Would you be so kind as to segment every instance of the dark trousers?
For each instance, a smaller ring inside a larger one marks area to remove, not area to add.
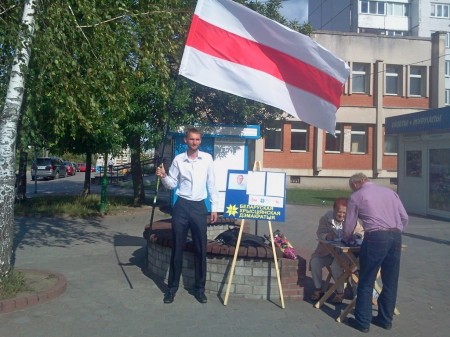
[[[207,209],[204,201],[191,201],[178,197],[173,209],[172,222],[172,249],[168,282],[168,287],[170,292],[175,293],[178,289],[182,270],[183,254],[186,242],[188,230],[191,230],[192,239],[195,250],[194,255],[195,278],[194,289],[201,292],[205,291],[206,275],[206,258],[207,236]]]
[[[359,256],[360,266],[356,305],[355,308],[355,319],[360,323],[362,327],[369,327],[372,317],[372,302],[373,286],[380,268],[382,284],[382,290],[378,298],[378,317],[381,322],[387,324],[392,322],[396,301],[400,266],[401,248],[402,239],[400,231],[375,231],[365,233]]]

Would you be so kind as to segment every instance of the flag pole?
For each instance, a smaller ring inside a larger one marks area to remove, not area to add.
[[[152,206],[150,221],[149,226],[149,230],[151,233],[152,229],[155,210],[158,194],[160,183],[160,177],[156,175],[157,181],[156,179],[156,184],[154,192],[154,196]],[[165,132],[164,133],[162,149],[162,153],[158,162],[155,162],[155,169],[160,165],[164,165],[164,155],[166,139],[168,134],[169,128],[169,121],[167,121],[166,128]]]
[[[155,168],[160,165],[164,165],[164,156],[166,141],[167,136],[169,132],[169,123],[172,109],[173,110],[174,102],[179,85],[180,81],[179,80],[179,70],[181,62],[183,56],[184,48],[181,48],[181,52],[178,59],[181,61],[178,66],[178,70],[176,74],[175,81],[175,86],[171,98],[169,102],[169,115],[166,122],[165,135],[164,133],[161,157],[161,162],[155,163]],[[149,226],[150,235],[153,227],[153,222],[158,193],[160,184],[160,177],[157,176],[157,179],[155,188],[151,214]],[[185,38],[184,47],[186,46],[186,43],[189,31]]]
[[[149,240],[151,233],[152,235],[154,217],[158,194],[161,180],[159,176],[156,176],[156,183],[154,193],[150,218],[149,225],[145,230],[148,235],[143,234],[146,239],[145,264],[145,270],[148,266],[148,258]],[[163,143],[161,151],[160,159],[155,163],[155,170],[160,165],[164,165],[164,156],[166,140],[167,136],[169,132],[169,124],[171,112],[173,108],[173,104],[178,86],[179,81],[179,77],[178,72],[175,79],[175,87],[171,98],[169,102],[169,115],[167,119],[163,139]]]
[[[175,81],[175,86],[173,91],[172,96],[169,102],[169,115],[166,122],[165,134],[164,134],[161,157],[161,163],[156,163],[155,170],[158,165],[164,165],[164,156],[166,139],[169,132],[169,124],[171,113],[173,109],[174,103],[173,103],[175,99],[179,84],[179,71],[185,47],[186,47],[186,43],[189,33],[189,28],[186,35],[184,43],[184,48],[181,48],[181,52],[179,58],[180,62],[178,66],[178,70],[176,74]],[[146,242],[146,246],[147,248],[145,254],[145,267],[149,266],[148,265],[148,251],[149,237],[152,233],[154,216],[155,210],[161,179],[157,176],[156,184],[154,192],[154,196],[153,200],[149,226],[146,230],[148,230],[148,235]],[[191,25],[192,19],[189,24],[189,26]]]
[[[173,110],[174,102],[179,85],[179,70],[183,56],[184,50],[186,46],[186,42],[189,34],[189,28],[184,41],[184,48],[181,48],[181,51],[179,57],[180,62],[178,66],[178,70],[176,74],[175,81],[175,86],[171,98],[169,102],[169,115],[166,122],[165,134],[164,134],[161,157],[161,163],[155,163],[155,168],[160,165],[164,165],[164,156],[166,139],[169,132],[169,123],[172,109]],[[158,193],[160,184],[160,177],[157,176],[157,179],[155,188],[151,214],[150,218],[149,229],[150,235],[153,227],[153,222]],[[192,25],[190,21],[189,26]],[[148,255],[146,253],[146,258]]]

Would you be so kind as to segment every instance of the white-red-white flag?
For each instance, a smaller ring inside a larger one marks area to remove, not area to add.
[[[239,4],[229,0],[199,0],[192,21],[179,71],[180,74],[203,85],[276,107],[310,124],[326,130],[330,133],[335,134],[336,111],[339,107],[342,88],[349,75],[349,67],[345,62],[308,37],[263,16]]]

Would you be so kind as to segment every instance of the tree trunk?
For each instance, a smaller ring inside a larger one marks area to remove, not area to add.
[[[15,169],[17,128],[23,100],[25,78],[24,77],[24,72],[28,66],[31,42],[31,37],[34,31],[34,11],[37,1],[33,0],[29,0],[25,2],[22,19],[22,23],[24,28],[19,35],[19,47],[13,62],[10,80],[3,110],[0,116],[0,228],[0,278],[6,276],[10,271],[12,267],[11,263],[13,238],[14,208],[15,188]]]
[[[92,159],[92,155],[89,151],[87,154],[86,152],[86,167],[85,174],[84,185],[83,189],[82,196],[85,197],[90,194],[91,176]]]
[[[25,151],[21,150],[20,152],[19,167],[18,174],[16,182],[16,200],[19,201],[26,199],[26,181],[27,165],[28,153]]]
[[[134,140],[129,144],[131,152],[131,165],[133,185],[133,190],[134,194],[133,199],[133,206],[138,207],[142,205],[145,201],[145,193],[143,180],[143,176],[141,162],[141,147],[139,138]]]

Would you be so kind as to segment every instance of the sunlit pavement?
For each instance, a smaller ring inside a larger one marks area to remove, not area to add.
[[[87,219],[26,217],[16,219],[14,251],[15,267],[20,268],[38,268],[56,271],[65,275],[68,284],[66,292],[52,301],[0,316],[0,337],[69,337],[180,336],[186,337],[237,336],[340,336],[344,337],[360,336],[359,332],[334,321],[344,307],[327,304],[316,310],[309,301],[285,301],[286,308],[281,310],[279,299],[265,300],[251,300],[230,296],[227,306],[223,306],[223,296],[208,296],[208,304],[200,304],[185,289],[180,289],[173,304],[167,305],[162,302],[164,288],[142,272],[145,242],[142,237],[143,228],[149,223],[151,208],[147,206],[118,215]],[[411,216],[410,223],[403,237],[403,244],[407,246],[403,252],[397,305],[401,314],[395,317],[392,330],[387,331],[372,325],[369,336],[420,336],[443,337],[448,335],[450,324],[448,317],[450,297],[448,289],[450,274],[448,261],[450,240],[450,222]],[[329,208],[287,205],[285,223],[272,223],[273,229],[279,229],[286,234],[300,255],[308,259],[316,245],[315,234],[319,218]],[[46,182],[38,182],[38,195],[51,194],[53,186],[60,190],[75,190],[82,185],[83,175]],[[260,221],[257,228],[260,235],[267,233],[267,223]],[[169,217],[156,208],[155,220]],[[310,286],[309,274],[302,284]]]

